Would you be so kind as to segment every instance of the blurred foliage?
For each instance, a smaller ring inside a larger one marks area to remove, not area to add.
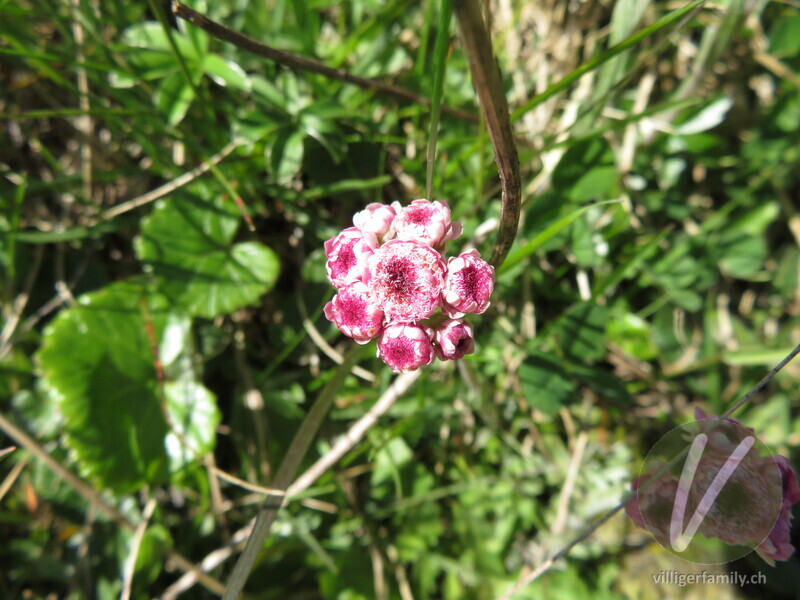
[[[253,485],[267,486],[317,391],[336,367],[309,327],[342,354],[351,345],[320,313],[333,292],[325,278],[321,246],[369,202],[409,201],[425,194],[430,109],[257,58],[166,14],[167,3],[0,0],[0,281],[4,322],[0,335],[0,410],[59,465],[85,479],[121,516],[113,519],[64,477],[23,447],[0,457],[0,538],[0,598],[116,599],[129,583],[131,598],[160,597],[178,579],[171,551],[195,563],[221,547],[254,515],[262,495],[214,473],[215,467]],[[702,7],[689,18],[661,22],[677,8],[664,1],[490,2],[494,42],[514,118],[523,172],[524,203],[520,234],[499,276],[491,309],[474,322],[478,352],[462,361],[429,369],[354,450],[279,516],[246,589],[257,598],[494,598],[620,501],[652,443],[699,405],[718,415],[800,341],[800,18],[794,3],[730,0]],[[442,67],[442,103],[478,115],[475,96],[455,28],[439,30],[441,2],[272,0],[267,2],[195,2],[192,7],[259,41],[431,96]],[[692,597],[707,588],[659,588],[650,576],[667,568],[687,569],[618,515],[516,598]],[[473,244],[488,253],[501,197],[488,136],[479,123],[441,113],[433,198],[448,200]],[[799,366],[791,364],[738,416],[778,453],[800,457]],[[304,466],[319,455],[388,388],[392,375],[376,358],[361,360],[376,382],[349,376]],[[715,596],[793,597],[800,584],[798,557],[771,569],[751,556],[733,564],[738,571],[766,573],[766,585],[714,589]],[[215,164],[154,202],[106,214],[210,161]],[[119,522],[141,522],[151,501],[156,505],[140,538]],[[233,565],[230,558],[209,573],[224,583]],[[198,584],[180,598],[215,597]],[[596,66],[568,86],[558,84],[593,62]],[[640,33],[641,40],[621,52],[608,50]],[[20,442],[2,437],[0,450]],[[229,156],[213,158],[232,142]]]

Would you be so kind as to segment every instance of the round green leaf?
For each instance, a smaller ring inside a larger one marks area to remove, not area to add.
[[[76,306],[63,311],[45,330],[44,339],[38,358],[44,384],[54,395],[64,418],[64,442],[74,452],[82,475],[99,479],[101,485],[122,494],[133,491],[144,485],[162,482],[166,473],[167,459],[164,443],[167,427],[162,415],[152,352],[148,340],[145,314],[149,314],[156,332],[161,328],[164,300],[146,295],[144,288],[134,283],[121,282],[80,297]]]
[[[144,221],[141,235],[134,241],[137,255],[154,275],[160,290],[178,306],[193,315],[211,318],[253,303],[273,286],[279,271],[278,259],[273,251],[258,242],[230,244],[242,218],[233,203],[222,199],[204,200],[195,196],[176,195],[158,204],[153,213]]]

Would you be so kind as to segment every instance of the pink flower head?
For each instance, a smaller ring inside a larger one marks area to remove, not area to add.
[[[441,255],[431,247],[414,241],[391,240],[375,251],[368,260],[367,285],[390,320],[405,323],[415,322],[431,315],[438,306],[443,283],[445,266]]]
[[[328,279],[335,287],[339,288],[357,281],[363,281],[367,266],[367,261],[369,257],[377,247],[377,239],[373,233],[364,233],[354,226],[344,230],[337,236],[328,240],[324,244],[327,259],[326,268]]]
[[[791,531],[792,505],[800,500],[800,489],[795,472],[789,463],[788,459],[783,456],[777,455],[773,457],[781,474],[782,482],[782,502],[780,514],[772,530],[767,538],[763,540],[756,550],[761,557],[768,563],[774,566],[774,560],[786,560],[793,554],[795,549],[791,543],[790,535]]]
[[[387,205],[379,203],[372,203],[367,205],[365,209],[355,214],[353,218],[353,223],[361,232],[374,234],[380,240],[385,242],[393,236],[394,232],[392,226],[398,211],[401,210],[399,202],[395,202],[391,205]]]
[[[330,321],[334,322],[342,333],[353,338],[360,344],[366,343],[380,333],[383,324],[384,314],[377,303],[371,296],[366,285],[361,282],[355,282],[342,288],[324,308],[325,315]]]
[[[426,366],[432,362],[435,356],[434,350],[431,340],[433,333],[429,327],[405,324],[390,324],[384,330],[378,341],[378,356],[396,373],[412,371],[422,366]]]
[[[450,359],[454,360],[462,358],[465,354],[470,354],[474,352],[474,341],[473,330],[471,325],[460,319],[447,319],[439,325],[435,331],[435,338],[437,355],[442,360],[446,360]]]
[[[451,213],[448,204],[443,201],[430,201],[423,199],[417,199],[407,206],[401,209],[394,221],[393,226],[397,239],[417,241],[432,246],[436,246],[461,235],[463,228],[459,222],[451,222]]]
[[[455,318],[462,317],[466,313],[483,313],[490,304],[489,300],[493,291],[495,278],[494,268],[481,258],[479,252],[474,249],[449,259],[443,290],[444,310],[451,317]]]

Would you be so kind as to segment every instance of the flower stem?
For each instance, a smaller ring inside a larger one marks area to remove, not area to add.
[[[519,170],[519,161],[510,121],[508,105],[498,68],[494,58],[490,36],[483,18],[478,0],[455,0],[454,9],[462,36],[463,47],[468,58],[473,81],[493,147],[502,189],[502,202],[499,232],[490,263],[497,267],[502,264],[516,236],[520,213],[521,185]]]

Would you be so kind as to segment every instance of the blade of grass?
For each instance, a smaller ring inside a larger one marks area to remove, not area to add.
[[[354,345],[345,356],[345,360],[336,370],[319,395],[297,431],[271,484],[272,488],[286,490],[292,482],[304,456],[327,414],[337,393],[351,369],[363,352],[364,347]],[[246,545],[235,566],[227,585],[223,600],[236,600],[241,592],[254,565],[272,525],[284,500],[267,497],[260,507],[254,526]]]
[[[525,258],[537,251],[546,243],[556,235],[564,230],[576,220],[590,209],[597,206],[621,202],[615,199],[600,202],[584,206],[557,220],[535,236],[525,244],[509,254],[506,260],[498,270],[498,275],[502,275]]]
[[[433,90],[431,96],[431,112],[429,138],[427,149],[427,157],[426,196],[429,200],[433,200],[433,179],[436,155],[436,147],[443,89],[443,81],[446,67],[450,35],[450,23],[452,15],[453,0],[442,0],[440,7],[439,17],[437,25],[437,34],[433,62],[434,71]]]

